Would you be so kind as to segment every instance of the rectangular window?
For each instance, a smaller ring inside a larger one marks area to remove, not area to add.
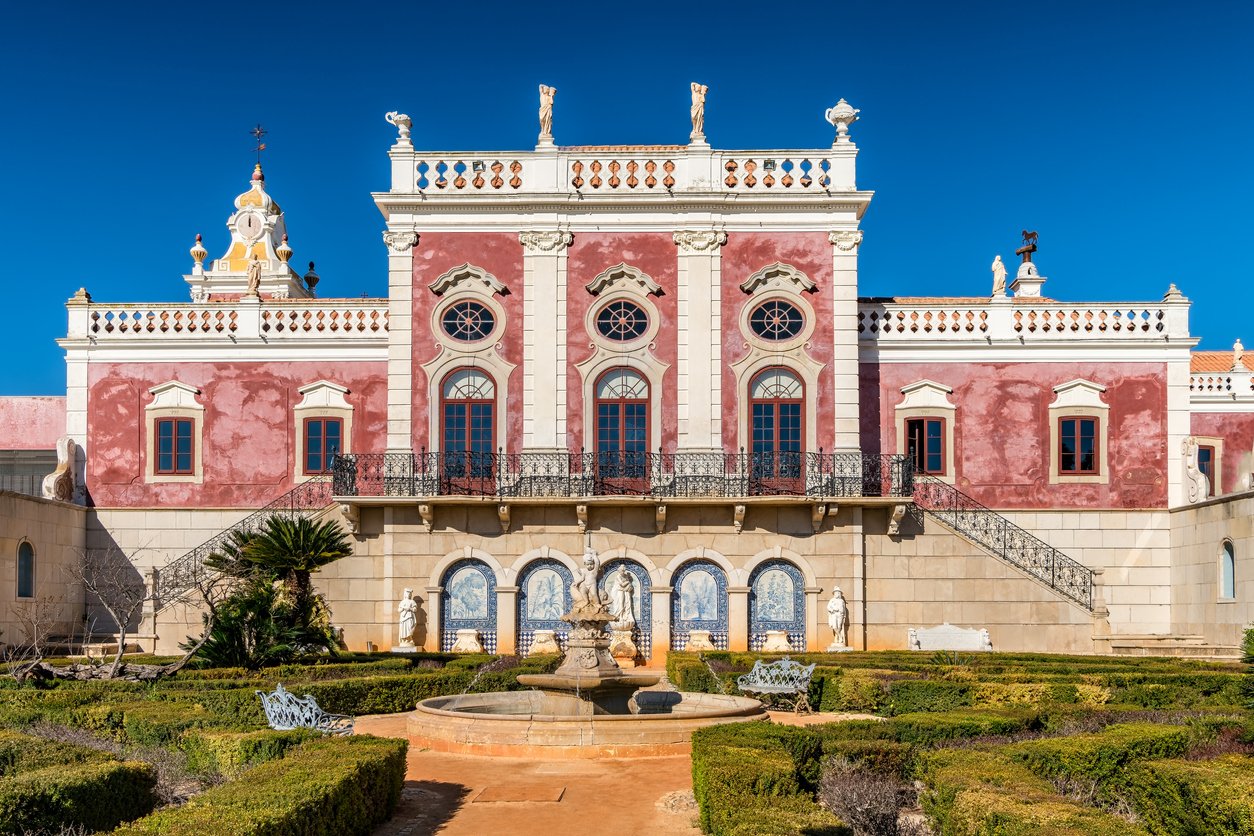
[[[342,419],[306,419],[304,426],[304,473],[310,475],[326,473],[330,466],[332,457],[342,449]]]
[[[1098,474],[1097,432],[1098,422],[1097,418],[1068,417],[1059,420],[1059,448],[1060,454],[1059,473],[1068,475],[1083,474]]]
[[[1215,463],[1216,451],[1214,446],[1205,445],[1198,448],[1198,468],[1207,477],[1209,488],[1208,496],[1216,496],[1219,492],[1215,477]]]
[[[161,475],[193,475],[194,454],[193,445],[194,419],[157,419],[156,424],[156,462],[155,473]]]
[[[945,475],[944,426],[944,418],[916,418],[906,420],[907,452],[912,461],[917,472],[934,475]]]

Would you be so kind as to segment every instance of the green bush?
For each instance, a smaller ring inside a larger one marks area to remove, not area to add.
[[[1126,783],[1127,796],[1150,832],[1167,836],[1250,836],[1254,831],[1254,762],[1247,756],[1231,755],[1210,760],[1194,761],[1164,760],[1141,763],[1130,770]]]
[[[186,733],[178,745],[187,755],[189,770],[198,774],[211,775],[218,774],[231,778],[239,774],[245,767],[280,758],[291,748],[308,740],[321,738],[321,733],[311,730],[280,731],[265,729],[249,732],[230,732],[195,730]]]
[[[0,777],[66,764],[114,760],[108,754],[84,747],[52,742],[24,734],[0,730]]]
[[[927,788],[919,797],[923,808],[933,821],[940,836],[1035,836],[1041,834],[1061,836],[1144,836],[1144,829],[1112,815],[1059,796],[1047,781],[1033,774],[1025,767],[994,751],[969,749],[943,749],[919,755],[916,772]]]
[[[892,683],[889,688],[886,709],[890,715],[924,712],[934,712],[947,711],[971,705],[973,700],[972,687],[968,684],[937,680],[903,680]]]
[[[209,833],[229,833],[235,836],[365,836],[390,816],[399,798],[404,776],[407,743],[401,740],[357,736],[309,741],[289,751],[285,757],[252,767],[246,778],[215,787],[191,799],[185,806],[159,811],[115,832],[115,836],[202,836]]]
[[[153,809],[156,778],[152,767],[143,763],[96,759],[20,772],[0,778],[0,834],[13,834],[44,830],[55,831],[66,825],[80,825],[92,831],[110,830],[122,822],[144,815]]]
[[[1026,766],[1034,773],[1046,778],[1070,778],[1096,781],[1100,794],[1109,797],[1115,788],[1111,785],[1124,777],[1127,765],[1133,761],[1181,756],[1188,748],[1193,737],[1186,727],[1145,724],[1118,724],[1109,726],[1098,733],[1044,739],[1015,744],[1004,748],[1006,756]]]

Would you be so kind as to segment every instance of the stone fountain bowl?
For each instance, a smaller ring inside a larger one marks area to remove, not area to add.
[[[576,695],[550,691],[498,692],[429,698],[418,703],[417,710],[408,717],[407,732],[412,745],[442,752],[525,757],[547,759],[671,755],[688,753],[692,730],[710,725],[764,719],[768,716],[761,702],[747,697],[701,693],[638,690],[627,703],[631,713],[613,714],[593,713],[587,700]]]

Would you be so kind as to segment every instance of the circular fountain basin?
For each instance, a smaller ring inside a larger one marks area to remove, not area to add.
[[[692,731],[708,725],[764,719],[767,711],[757,699],[736,696],[670,691],[637,691],[630,701],[633,713],[615,714],[591,713],[585,698],[553,691],[516,691],[429,698],[418,703],[417,710],[408,717],[407,731],[411,744],[441,752],[527,757],[544,759],[674,755],[688,753]]]

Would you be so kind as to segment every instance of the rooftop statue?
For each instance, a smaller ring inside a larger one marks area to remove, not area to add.
[[[395,111],[385,113],[385,120],[390,124],[394,125],[398,130],[398,142],[405,143],[409,143],[412,124],[411,118],[406,114]]]
[[[692,100],[690,112],[692,125],[691,139],[699,139],[704,137],[704,116],[705,98],[709,87],[693,81],[690,85]]]
[[[262,266],[258,257],[255,252],[247,268],[247,289],[245,295],[249,297],[255,297],[259,295],[259,289],[261,278]]]
[[[552,124],[554,97],[557,90],[553,87],[540,84],[539,89],[539,124],[540,128],[539,139],[543,141],[547,140],[551,142],[552,138]]]
[[[993,280],[992,297],[1001,297],[1005,295],[1006,291],[1006,276],[1007,272],[999,254],[996,255],[991,267],[993,275]]]

